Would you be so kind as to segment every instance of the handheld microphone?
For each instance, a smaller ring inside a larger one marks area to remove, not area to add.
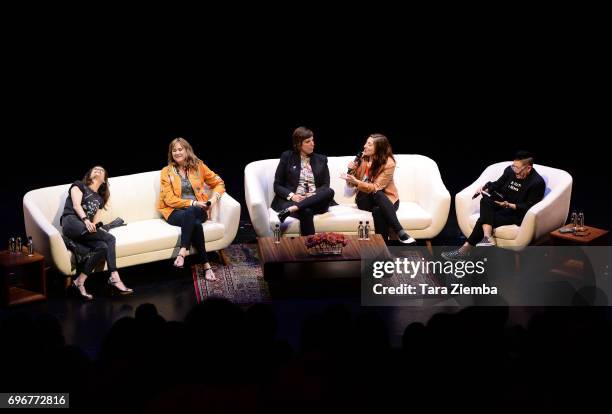
[[[473,195],[472,199],[474,199],[478,197],[480,194],[481,196],[481,192],[477,192]],[[486,190],[487,188],[488,187],[484,186],[482,191],[485,195],[489,195]]]
[[[356,156],[354,160],[353,161],[356,165],[355,170],[359,165],[361,161],[362,155],[363,157],[363,152],[359,152]],[[350,167],[347,171],[347,174],[351,173],[354,169],[350,169]]]

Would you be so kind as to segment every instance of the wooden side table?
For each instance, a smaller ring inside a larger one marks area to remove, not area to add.
[[[561,241],[567,244],[582,245],[594,244],[603,240],[605,235],[608,234],[608,230],[601,229],[589,226],[585,226],[585,230],[577,233],[560,233],[559,229],[549,233],[553,241]],[[570,228],[574,225],[569,224],[562,228]]]
[[[550,258],[553,265],[552,272],[575,279],[583,277],[585,273],[589,273],[585,267],[588,263],[580,249],[576,250],[569,250],[559,246],[577,246],[606,245],[608,230],[601,229],[590,226],[585,226],[585,230],[577,233],[562,233],[558,229],[549,233],[554,246],[551,251]],[[574,224],[568,224],[562,228],[571,228]],[[554,247],[560,247],[558,250]]]
[[[26,252],[20,253],[12,253],[6,250],[0,252],[0,305],[5,306],[11,306],[29,303],[47,299],[46,282],[46,273],[44,256],[38,253],[28,256]]]

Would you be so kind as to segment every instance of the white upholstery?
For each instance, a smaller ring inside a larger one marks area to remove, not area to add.
[[[534,168],[542,177],[546,183],[545,198],[528,210],[520,226],[514,225],[501,226],[495,229],[494,234],[498,246],[515,250],[521,250],[535,240],[548,233],[560,227],[565,223],[569,210],[572,185],[572,178],[567,172],[562,170],[535,164]],[[468,237],[471,233],[479,216],[480,198],[472,199],[473,194],[487,182],[497,180],[503,173],[504,169],[513,162],[507,161],[490,165],[475,182],[460,192],[455,197],[456,214],[459,226],[463,234]]]
[[[442,229],[446,223],[450,207],[450,195],[443,183],[436,163],[427,156],[412,155],[394,155],[396,159],[396,167],[394,179],[400,198],[400,207],[397,213],[399,221],[412,236],[419,239],[429,239],[435,237]],[[245,168],[245,197],[252,223],[258,236],[270,236],[274,225],[279,222],[277,213],[269,207],[274,197],[274,176],[279,160],[274,159],[251,162]],[[344,193],[345,181],[340,178],[340,174],[346,171],[348,163],[353,160],[354,156],[328,157],[328,164],[330,172],[330,186],[335,192],[335,201],[340,205],[331,207],[327,213],[315,216],[314,223],[317,232],[332,231],[348,234],[356,234],[358,222],[369,220],[373,228],[373,219],[371,213],[357,209],[354,196],[349,196]],[[292,236],[299,235],[299,220],[289,217],[283,225],[283,234]]]
[[[109,185],[111,193],[107,210],[103,210],[102,220],[105,224],[120,216],[129,224],[109,231],[116,237],[117,264],[118,268],[171,258],[178,252],[181,228],[167,224],[156,208],[160,184],[160,171],[143,173],[109,178]],[[75,270],[71,252],[67,249],[61,236],[61,227],[59,223],[70,184],[44,188],[28,192],[23,198],[24,216],[27,234],[32,236],[36,252],[41,252],[49,263],[66,275],[74,274]],[[221,250],[231,244],[237,233],[240,216],[240,204],[225,192],[212,212],[212,219],[203,224],[207,251]]]

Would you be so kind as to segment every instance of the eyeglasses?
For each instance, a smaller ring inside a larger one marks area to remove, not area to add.
[[[512,170],[517,174],[518,174],[526,169],[529,165],[524,165],[523,167],[519,168],[514,165],[511,165]]]

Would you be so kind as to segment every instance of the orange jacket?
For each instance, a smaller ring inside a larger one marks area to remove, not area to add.
[[[181,178],[174,166],[168,165],[162,169],[160,179],[160,194],[157,205],[158,211],[163,215],[166,220],[175,209],[186,208],[191,205],[192,200],[181,198],[182,189],[181,186]],[[197,170],[189,170],[188,177],[194,191],[197,200],[205,202],[209,200],[204,183],[215,192],[221,194],[225,193],[225,187],[224,182],[216,173],[211,170],[200,160]]]
[[[371,193],[382,190],[387,196],[393,205],[399,198],[398,191],[394,183],[394,173],[396,165],[393,159],[389,157],[387,160],[386,164],[380,171],[376,177],[371,178],[372,182],[364,183],[366,182],[360,182],[358,186],[358,190],[365,193]],[[361,180],[365,172],[366,163],[363,161],[354,174],[357,179]]]

